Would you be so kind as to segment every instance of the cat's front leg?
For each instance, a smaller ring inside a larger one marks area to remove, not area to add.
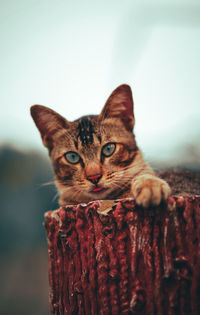
[[[132,181],[131,187],[131,191],[136,200],[136,203],[146,208],[150,205],[157,206],[161,203],[162,200],[166,200],[169,195],[171,191],[170,187],[169,186],[166,182],[155,175],[153,174],[143,174],[135,177]]]

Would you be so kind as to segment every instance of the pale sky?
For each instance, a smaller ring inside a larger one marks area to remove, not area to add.
[[[109,94],[120,84],[127,83],[132,87],[135,106],[135,114],[136,120],[135,133],[139,145],[148,157],[172,158],[174,150],[188,143],[198,143],[200,138],[200,6],[199,1],[131,1],[103,0],[99,1],[35,0],[0,0],[0,7],[0,91],[1,108],[0,121],[0,144],[9,143],[21,148],[34,148],[43,150],[39,134],[29,114],[29,109],[32,104],[40,104],[48,106],[71,120],[87,114],[99,114]]]

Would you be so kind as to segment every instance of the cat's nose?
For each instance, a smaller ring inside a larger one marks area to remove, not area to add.
[[[97,184],[102,176],[101,174],[97,174],[95,175],[89,176],[86,178],[94,184]]]

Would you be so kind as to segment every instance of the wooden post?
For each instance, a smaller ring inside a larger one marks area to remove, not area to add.
[[[49,250],[50,309],[52,314],[87,314],[105,314],[125,314],[156,315],[175,314],[196,315],[200,314],[200,196],[192,196],[188,197],[170,197],[166,205],[145,210],[135,205],[134,199],[127,199],[116,201],[101,201],[73,206],[62,207],[57,210],[47,212],[45,226],[47,231]]]

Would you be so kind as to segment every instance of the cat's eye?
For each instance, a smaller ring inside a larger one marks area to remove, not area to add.
[[[72,152],[67,152],[65,155],[66,160],[70,163],[73,164],[77,164],[80,160],[80,156],[75,152],[70,151]]]
[[[105,157],[109,157],[110,156],[114,153],[116,146],[116,144],[114,143],[109,143],[105,145],[102,149],[102,153]]]

